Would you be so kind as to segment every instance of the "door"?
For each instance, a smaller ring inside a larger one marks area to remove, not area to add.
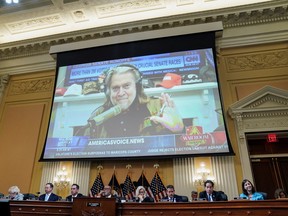
[[[254,133],[246,134],[248,149],[250,156],[251,166],[254,179],[254,183],[257,191],[266,192],[268,196],[266,197],[269,199],[275,199],[274,193],[277,188],[283,188],[287,193],[288,187],[288,131],[283,131],[281,132],[268,132]]]
[[[281,188],[287,191],[288,187],[288,157],[272,157],[270,158],[255,158],[251,159],[252,172],[253,172],[255,186],[257,191],[266,192],[267,194],[267,199],[274,199],[274,193],[277,188]]]

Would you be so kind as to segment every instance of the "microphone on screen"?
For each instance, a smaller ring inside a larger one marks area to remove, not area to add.
[[[91,117],[88,119],[88,123],[90,126],[94,126],[94,125],[98,126],[102,124],[106,121],[120,114],[121,113],[121,109],[120,105],[117,105],[113,107],[98,115]]]

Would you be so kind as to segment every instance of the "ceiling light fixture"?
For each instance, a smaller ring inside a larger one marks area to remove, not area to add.
[[[15,4],[19,3],[19,0],[6,0],[7,5],[8,4],[15,3]]]

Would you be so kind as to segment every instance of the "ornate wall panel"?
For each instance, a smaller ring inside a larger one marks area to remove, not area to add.
[[[53,90],[54,78],[38,78],[40,79],[29,80],[15,81],[11,83],[8,94],[10,96],[16,95],[20,95],[34,93],[49,92],[49,93]]]
[[[280,50],[278,51],[273,51],[262,53],[249,54],[243,55],[231,56],[226,58],[226,61],[228,72],[235,72],[246,71],[257,70],[270,69],[283,67],[287,67],[288,65],[288,50]]]

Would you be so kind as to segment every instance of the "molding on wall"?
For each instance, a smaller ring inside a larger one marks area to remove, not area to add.
[[[225,60],[229,73],[234,72],[246,71],[253,70],[259,70],[277,68],[283,67],[287,67],[288,65],[288,50],[279,50],[275,51],[271,51],[263,53],[240,55],[227,57]]]
[[[237,132],[236,134],[239,150],[240,158],[242,166],[243,177],[253,180],[252,170],[250,160],[245,133],[252,132],[275,131],[287,130],[288,124],[288,92],[271,86],[266,86],[238,101],[230,106],[228,110],[230,116],[234,121],[235,127]]]
[[[20,81],[13,81],[9,89],[8,96],[19,95],[29,94],[33,93],[46,92],[51,92],[53,88],[54,84],[54,79],[52,78],[39,78],[39,79]]]
[[[51,70],[56,70],[56,61],[51,58],[51,61],[49,62],[39,62],[32,64],[30,64],[28,62],[25,62],[29,64],[26,65],[25,64],[21,64],[23,61],[19,58],[18,60],[17,58],[13,61],[15,65],[11,65],[11,67],[9,67],[1,68],[1,65],[0,68],[0,75],[3,74],[16,75],[20,74],[24,74],[34,72],[39,72]]]
[[[7,74],[3,74],[5,75],[0,76],[0,103],[1,103],[4,92],[4,91],[6,88],[9,81],[9,75]]]
[[[281,1],[277,1],[276,3],[270,2],[255,6],[253,5],[231,8],[188,14],[144,20],[131,23],[127,23],[102,27],[79,31],[56,35],[52,35],[35,39],[20,41],[12,43],[8,43],[0,45],[0,60],[38,55],[41,54],[47,54],[50,46],[58,44],[63,44],[100,38],[104,38],[118,35],[131,34],[138,32],[143,32],[177,27],[194,25],[206,23],[211,23],[219,21],[223,21],[224,31],[230,32],[226,35],[228,36],[223,35],[223,38],[218,42],[219,46],[223,47],[238,46],[273,42],[287,40],[288,31],[288,27],[279,29],[275,28],[275,23],[285,26],[288,21],[288,6]],[[253,27],[248,31],[244,31],[245,35],[238,36],[237,32],[244,33],[240,29],[245,27]],[[265,24],[273,24],[275,29],[265,28]],[[257,33],[252,31],[260,27],[264,32]]]

